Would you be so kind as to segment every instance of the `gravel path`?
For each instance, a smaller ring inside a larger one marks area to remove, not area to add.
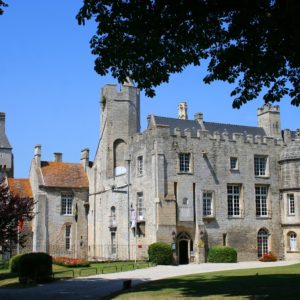
[[[118,273],[104,274],[61,281],[57,281],[52,283],[29,288],[0,288],[0,300],[7,300],[13,299],[24,300],[50,300],[70,299],[74,300],[87,299],[99,299],[117,291],[122,290],[123,286],[123,281],[127,279],[132,279],[133,286],[144,282],[166,278],[191,274],[217,271],[241,269],[247,269],[263,267],[270,267],[291,265],[298,262],[288,261],[280,261],[271,263],[251,262],[243,262],[232,264],[214,264],[210,263],[202,264],[194,264],[175,266],[159,266],[143,269]]]

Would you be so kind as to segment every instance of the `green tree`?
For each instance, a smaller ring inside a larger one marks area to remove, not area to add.
[[[0,1],[0,15],[4,14],[3,13],[3,7],[7,7],[7,4],[5,3],[1,0]]]
[[[101,75],[111,72],[113,77],[124,83],[127,75],[137,83],[138,87],[145,90],[146,94],[151,97],[155,95],[154,88],[164,82],[168,82],[170,74],[181,72],[188,64],[197,66],[204,60],[209,59],[208,67],[204,82],[209,83],[219,80],[235,83],[235,87],[231,93],[233,97],[233,107],[238,108],[243,104],[258,97],[263,88],[267,88],[263,98],[265,102],[280,101],[285,94],[291,98],[291,104],[300,106],[300,20],[299,15],[300,1],[296,0],[178,0],[85,0],[77,16],[78,23],[83,26],[86,20],[93,19],[97,22],[97,30],[90,42],[92,53],[97,56],[95,62],[95,71]]]
[[[0,182],[0,253],[10,250],[12,245],[18,243],[22,246],[25,244],[27,236],[24,234],[19,235],[19,227],[21,223],[32,220],[34,216],[33,210],[34,204],[33,200],[29,198],[21,198],[15,195],[11,194],[7,185],[5,179],[1,179]]]

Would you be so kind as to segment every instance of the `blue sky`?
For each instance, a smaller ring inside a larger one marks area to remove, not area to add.
[[[100,77],[93,69],[94,56],[90,52],[89,41],[95,29],[95,25],[92,21],[83,26],[78,26],[75,17],[83,1],[81,0],[53,1],[39,1],[35,0],[17,1],[7,0],[9,6],[0,18],[0,110],[6,113],[7,122],[6,131],[14,152],[15,160],[15,177],[28,177],[30,163],[33,156],[34,145],[42,144],[42,160],[52,160],[53,152],[63,152],[63,161],[79,162],[81,148],[90,147],[92,160],[94,156],[99,136],[99,112],[100,88],[107,83],[116,83],[111,76]],[[152,99],[146,98],[142,92],[141,99],[141,125],[145,129],[147,115],[152,113],[177,118],[177,102],[187,100],[189,118],[193,118],[195,112],[202,112],[206,121],[257,126],[256,109],[264,104],[260,98],[236,110],[232,109],[230,94],[233,86],[220,82],[206,85],[201,82],[205,72],[205,67],[197,68],[189,67],[183,73],[172,76],[169,82],[156,89],[156,97]],[[292,107],[286,98],[281,104],[281,116],[282,128],[295,129],[299,127],[299,108]]]

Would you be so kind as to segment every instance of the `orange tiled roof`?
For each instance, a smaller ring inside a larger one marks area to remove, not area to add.
[[[48,187],[54,187],[77,188],[88,188],[89,185],[87,175],[84,170],[81,164],[77,163],[73,163],[55,162],[41,161],[41,168],[44,181],[44,185]]]
[[[33,196],[31,186],[29,180],[30,179],[22,179],[8,178],[8,184],[10,192],[14,195],[18,196],[22,198],[33,198]]]

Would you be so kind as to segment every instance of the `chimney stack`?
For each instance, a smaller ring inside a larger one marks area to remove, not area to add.
[[[62,153],[58,152],[54,152],[56,153],[53,153],[53,161],[56,162],[62,162]]]
[[[178,105],[178,119],[185,120],[189,119],[188,118],[187,109],[187,102],[180,102]]]
[[[4,112],[0,112],[0,132],[5,133],[5,114]]]
[[[41,162],[41,145],[39,144],[35,146],[34,149],[34,158],[37,165],[40,166]]]
[[[89,164],[89,148],[85,148],[81,150],[81,162],[84,169],[86,171],[87,168]]]

